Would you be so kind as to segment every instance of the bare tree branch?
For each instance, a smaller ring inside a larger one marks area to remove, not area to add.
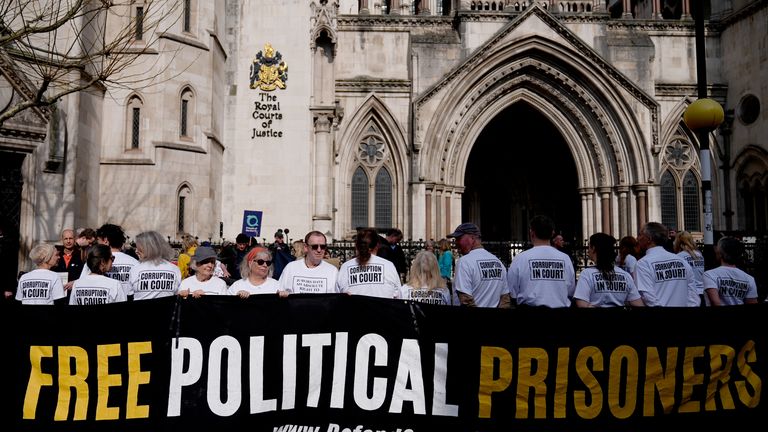
[[[177,23],[180,18],[180,2],[173,0],[146,0],[139,2],[128,0],[0,0],[0,53],[13,61],[16,73],[22,75],[29,88],[18,93],[25,96],[13,102],[0,116],[0,126],[6,120],[29,108],[52,105],[67,95],[100,85],[107,89],[129,88],[136,89],[155,84],[168,68],[177,53],[160,53],[157,48],[159,37]],[[143,19],[137,24],[136,6],[143,7]],[[137,38],[137,27],[140,23],[142,36]]]

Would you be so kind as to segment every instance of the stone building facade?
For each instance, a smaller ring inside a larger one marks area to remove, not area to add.
[[[358,226],[400,227],[408,238],[439,239],[463,221],[477,222],[488,239],[526,239],[526,221],[536,213],[551,214],[565,235],[577,242],[600,230],[618,237],[636,233],[638,226],[649,219],[698,233],[702,232],[701,164],[697,136],[683,123],[683,113],[697,95],[694,23],[689,0],[560,1],[374,0],[193,1],[160,37],[154,58],[136,63],[133,72],[158,73],[163,80],[151,88],[104,92],[101,88],[68,96],[51,112],[29,112],[27,120],[5,123],[0,131],[3,171],[4,194],[16,201],[15,218],[25,250],[36,241],[56,241],[61,228],[118,223],[132,236],[145,229],[155,229],[174,240],[183,231],[214,241],[233,238],[242,230],[244,210],[262,211],[261,237],[270,240],[277,228],[287,228],[298,237],[315,228],[335,239],[350,237]],[[707,92],[726,109],[726,121],[710,138],[715,230],[761,231],[767,227],[766,188],[768,181],[768,78],[768,1],[713,0],[705,3]]]

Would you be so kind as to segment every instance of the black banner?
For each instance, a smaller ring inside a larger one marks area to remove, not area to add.
[[[509,431],[647,431],[669,426],[708,430],[740,424],[766,424],[768,409],[762,399],[762,383],[768,376],[768,304],[715,308],[555,309],[533,308],[506,310],[447,307],[345,295],[293,295],[286,299],[270,296],[164,299],[95,306],[26,306],[5,303],[0,309],[3,341],[0,425],[10,431],[170,431],[216,427],[226,431],[337,432]]]

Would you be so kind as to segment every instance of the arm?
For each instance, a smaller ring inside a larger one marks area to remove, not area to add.
[[[460,301],[460,304],[463,306],[475,307],[477,306],[474,300],[473,296],[470,295],[462,292],[458,292],[458,296]]]

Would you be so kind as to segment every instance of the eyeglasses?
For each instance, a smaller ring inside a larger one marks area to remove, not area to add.
[[[251,261],[256,263],[256,264],[261,266],[262,265],[271,266],[272,262],[271,260],[266,260],[259,259]]]
[[[322,250],[326,250],[327,248],[327,244],[313,244],[308,246],[313,250],[318,250],[318,249]]]

